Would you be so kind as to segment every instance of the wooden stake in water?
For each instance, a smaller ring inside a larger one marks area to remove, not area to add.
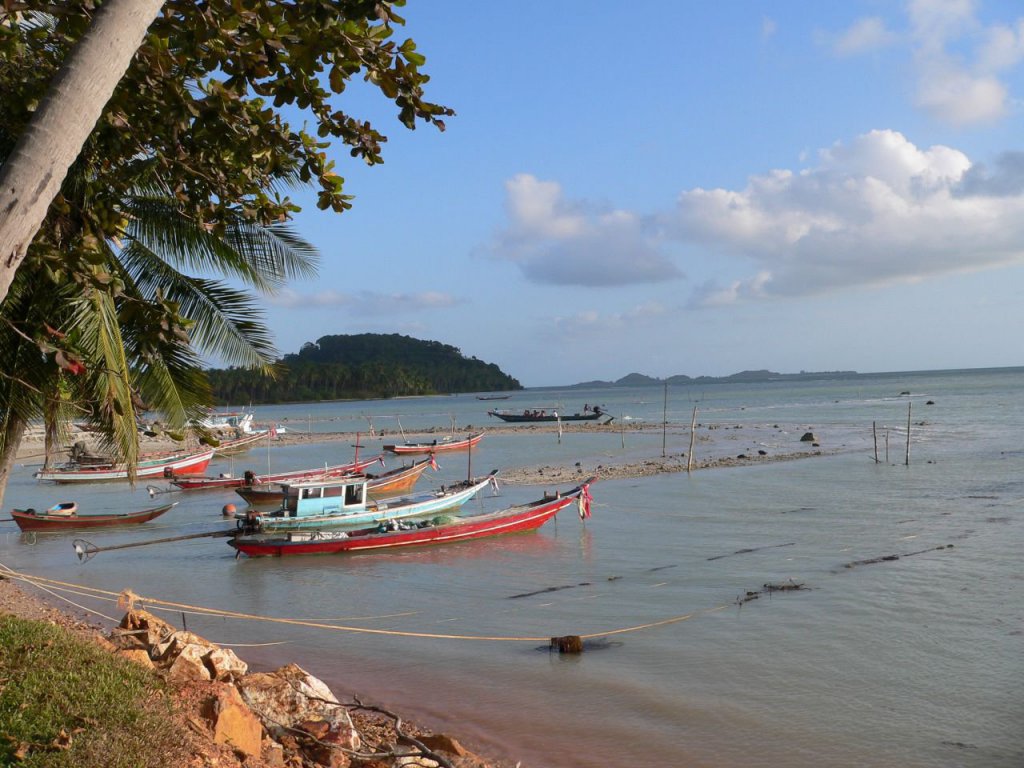
[[[697,406],[694,406],[692,419],[691,422],[691,431],[689,449],[687,460],[687,471],[690,472],[692,468],[695,436],[695,427],[697,410]]]
[[[908,403],[907,433],[906,442],[906,448],[905,465],[909,467],[910,459],[910,450],[911,428],[911,413],[912,403]]]
[[[874,459],[876,463],[879,463],[878,450],[877,429],[876,426],[876,422],[873,421],[872,426],[873,439],[874,447]]]
[[[667,420],[667,381],[664,385],[663,410],[663,433],[662,458],[665,458],[666,454],[666,442]]]

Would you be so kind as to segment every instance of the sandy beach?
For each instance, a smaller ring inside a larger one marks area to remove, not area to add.
[[[812,432],[814,439],[803,439],[809,430],[794,426],[726,424],[698,424],[693,432],[693,459],[689,459],[686,452],[655,453],[628,461],[607,457],[598,462],[577,462],[501,468],[502,481],[506,483],[532,485],[572,482],[586,476],[595,475],[603,479],[636,478],[661,474],[812,458],[866,448],[859,440],[851,442],[849,435],[837,436]],[[625,427],[618,423],[577,425],[569,423],[562,427],[566,434],[576,431],[660,435],[665,431],[673,445],[690,444],[690,424],[631,424]],[[276,445],[354,443],[359,436],[354,432],[301,431],[296,427],[289,427],[269,439]],[[41,430],[29,430],[18,452],[18,462],[41,464],[45,456]],[[504,425],[483,428],[468,425],[454,429],[455,433],[482,431],[489,435],[537,434],[537,427]],[[160,436],[140,438],[141,453],[156,453],[180,448],[184,444]],[[79,429],[73,437],[74,442],[84,442],[93,452],[102,452],[99,436]],[[439,429],[403,433],[408,440],[430,440],[450,430]],[[394,439],[396,435],[380,432],[374,438]],[[56,461],[64,461],[67,451],[58,454]]]

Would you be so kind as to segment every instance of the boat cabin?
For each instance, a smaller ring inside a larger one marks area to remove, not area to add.
[[[280,484],[282,488],[282,503],[280,509],[273,515],[284,517],[301,517],[329,515],[361,511],[366,508],[366,489],[367,481],[365,476],[360,476]]]

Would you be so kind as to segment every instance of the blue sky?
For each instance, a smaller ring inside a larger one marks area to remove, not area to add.
[[[341,104],[388,134],[384,165],[368,168],[334,150],[355,208],[341,215],[318,211],[307,193],[293,195],[304,208],[294,225],[323,252],[320,276],[265,299],[266,315],[282,354],[329,333],[400,333],[443,342],[498,366],[530,387],[626,376],[725,375],[746,369],[883,371],[1021,365],[1019,332],[1024,322],[1024,4],[988,0],[679,2],[409,0],[396,39],[413,38],[427,58],[428,96],[457,110],[446,131],[402,129],[386,100],[353,88]]]

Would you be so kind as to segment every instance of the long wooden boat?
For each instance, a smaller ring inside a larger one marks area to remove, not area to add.
[[[424,471],[432,465],[436,468],[436,464],[431,457],[415,462],[410,465],[404,465],[379,474],[367,473],[362,474],[367,480],[367,493],[373,499],[411,491]],[[261,508],[281,506],[286,484],[278,482],[270,483],[257,483],[236,488],[235,492],[247,502],[250,507]],[[334,479],[329,477],[323,478],[308,478],[309,481],[323,479]],[[296,492],[298,486],[291,486]]]
[[[246,452],[257,443],[268,438],[265,433],[248,433],[232,439],[220,440],[219,444],[215,448],[215,454],[219,456],[233,456]]]
[[[175,506],[177,502],[135,512],[117,513],[79,513],[74,503],[62,503],[40,512],[33,509],[13,509],[11,513],[13,519],[23,531],[37,531],[44,530],[53,531],[74,530],[142,523],[155,519]]]
[[[568,421],[593,421],[605,416],[614,418],[596,406],[591,410],[587,410],[583,413],[565,414],[560,413],[557,409],[549,411],[545,409],[528,409],[521,411],[514,411],[494,409],[488,411],[488,415],[496,417],[506,422],[520,423]]]
[[[197,451],[179,451],[149,458],[141,459],[135,464],[134,471],[137,478],[186,474],[201,474],[208,466],[214,454],[213,447]],[[55,468],[43,468],[35,473],[35,479],[62,483],[128,480],[130,467],[124,463],[81,464],[72,462]]]
[[[427,454],[442,452],[467,450],[476,446],[483,439],[483,432],[470,435],[460,440],[456,440],[450,437],[443,438],[441,441],[435,440],[431,442],[409,442],[402,444],[383,445],[383,450],[400,455]]]
[[[465,516],[441,516],[430,520],[387,523],[372,527],[346,531],[331,530],[291,531],[280,534],[238,535],[227,542],[238,551],[252,557],[325,554],[392,549],[455,542],[537,530],[561,511],[575,502],[581,506],[581,517],[589,516],[589,485],[597,479],[593,477],[568,492],[545,495],[542,499],[486,514]]]
[[[466,481],[431,492],[385,500],[368,498],[367,480],[358,476],[325,481],[297,483],[294,490],[287,484],[282,492],[283,502],[280,508],[270,513],[261,513],[253,509],[237,513],[235,518],[242,520],[247,529],[256,532],[350,526],[415,517],[421,517],[460,507],[488,485],[497,486],[496,477],[498,470],[494,470],[484,478],[474,481]]]
[[[371,458],[338,465],[273,473],[259,474],[248,471],[239,476],[224,474],[215,477],[205,476],[197,476],[173,478],[170,482],[177,490],[235,489],[247,486],[270,483],[295,482],[305,479],[330,478],[361,472],[376,463],[383,463],[383,455],[377,455]]]

